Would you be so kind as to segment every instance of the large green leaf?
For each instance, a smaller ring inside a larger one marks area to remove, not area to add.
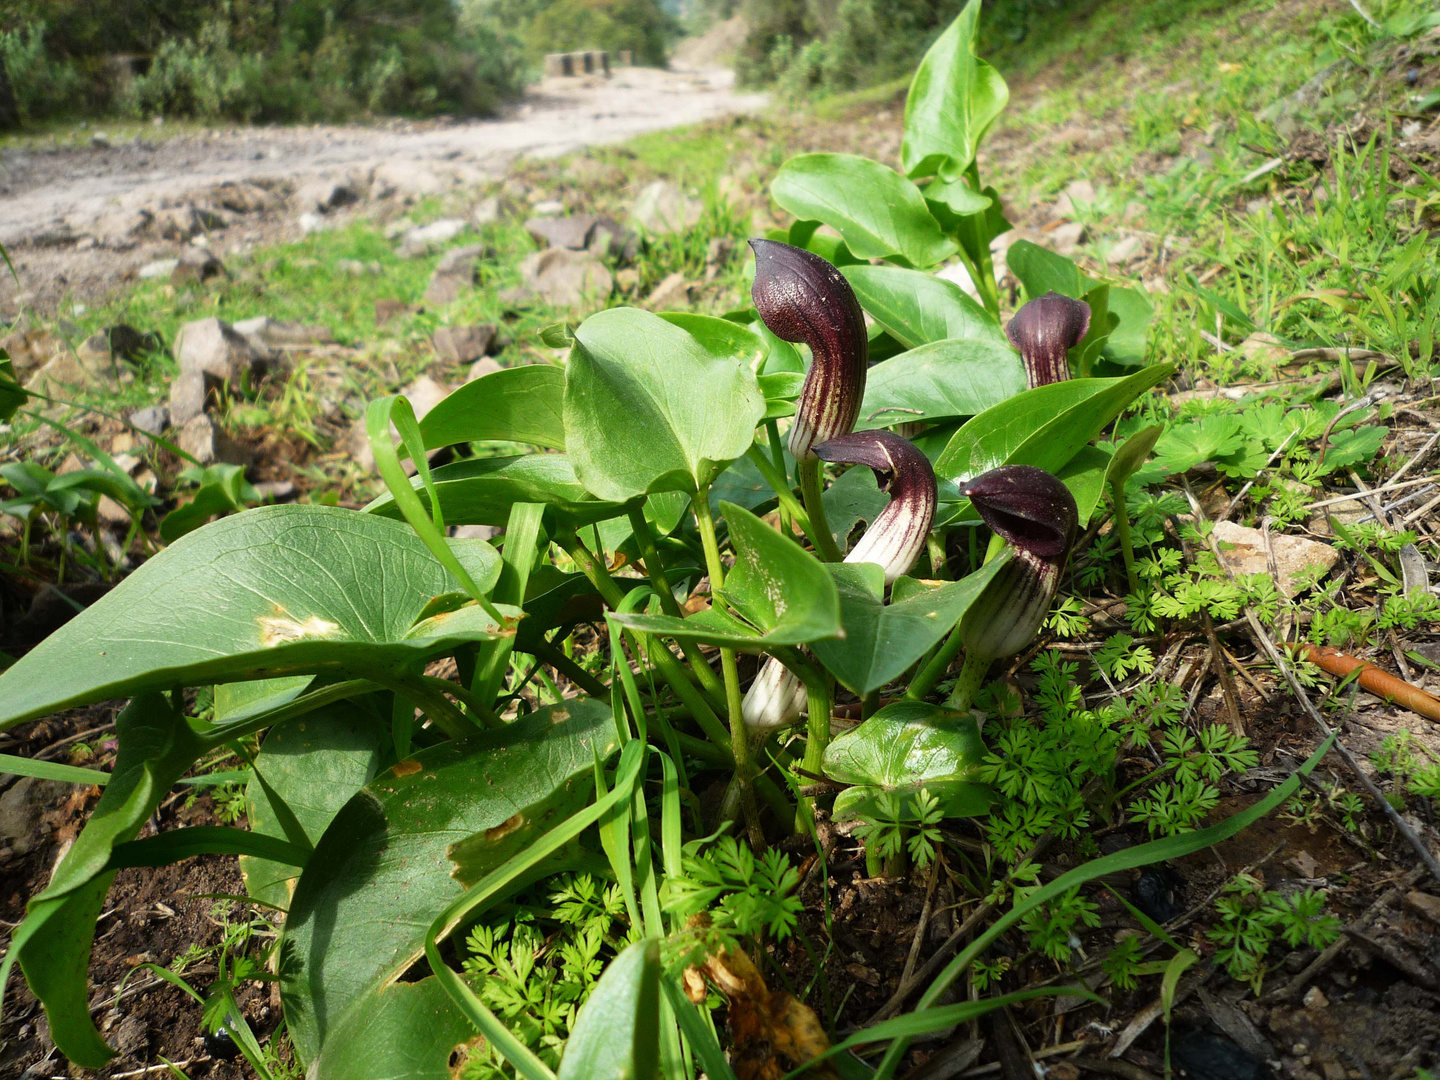
[[[1024,367],[1014,348],[991,340],[954,339],[928,343],[872,366],[868,372],[865,394],[857,428],[864,429],[909,422],[978,414],[1027,388]]]
[[[550,364],[532,364],[493,372],[458,388],[435,406],[418,423],[425,446],[430,450],[457,443],[492,441],[522,442],[561,451],[565,449],[563,415],[564,369]]]
[[[998,558],[958,582],[938,583],[901,578],[894,585],[891,604],[884,604],[883,569],[876,564],[829,564],[838,587],[845,637],[815,642],[810,648],[841,683],[862,697],[899,677],[954,627],[971,603],[978,597],[1006,559]]]
[[[953,181],[972,163],[979,141],[1008,101],[1008,87],[996,70],[973,54],[981,0],[972,0],[928,51],[914,77],[906,101],[904,136],[901,149],[902,165],[908,176],[919,177],[938,173]]]
[[[1144,363],[1153,308],[1146,294],[1139,289],[1099,283],[1087,275],[1070,259],[1021,239],[1007,250],[1007,265],[1021,283],[1029,300],[1051,291],[1089,302],[1096,313],[1085,342],[1101,341],[1100,354],[1104,359],[1125,366],[1137,366]]]
[[[16,377],[11,359],[5,350],[0,349],[0,422],[9,420],[29,397],[20,385]]]
[[[900,257],[917,267],[930,267],[958,252],[958,245],[942,232],[918,187],[897,172],[871,159],[845,154],[811,153],[790,158],[780,169],[771,184],[772,195],[780,206],[802,220],[819,220],[839,232],[850,252],[860,259]]]
[[[684,328],[651,313],[631,308],[616,308],[594,314],[578,328],[566,374],[565,403],[566,440],[578,480],[598,498],[621,502],[658,490],[695,491],[710,480],[716,467],[742,456],[753,441],[755,427],[765,415],[765,401],[752,370],[728,352],[712,352],[713,339],[700,340]]]
[[[897,267],[860,265],[842,269],[865,310],[894,337],[909,348],[949,339],[968,339],[994,344],[997,348],[1010,349],[1009,344],[996,320],[954,283],[922,272]]]
[[[154,558],[0,675],[0,728],[78,704],[126,696],[140,690],[321,672],[367,677],[377,670],[399,671],[460,641],[484,640],[492,634],[474,629],[437,631],[438,637],[413,637],[412,626],[430,599],[459,587],[406,525],[376,516],[321,506],[290,505],[261,508],[218,521],[186,536]],[[456,540],[451,546],[483,590],[492,588],[501,569],[497,551],[482,540]]]
[[[1111,286],[1109,290],[1109,312],[1113,325],[1102,351],[1103,359],[1126,366],[1137,366],[1145,363],[1149,329],[1153,316],[1153,307],[1146,293],[1140,289]]]
[[[832,779],[852,786],[838,796],[833,810],[836,819],[876,814],[878,795],[887,792],[901,800],[903,811],[912,810],[906,803],[923,788],[939,799],[947,817],[971,816],[984,813],[994,798],[990,790],[976,782],[986,751],[973,717],[952,712],[929,702],[902,700],[888,704],[856,728],[836,738],[826,749],[823,771]]]
[[[634,943],[617,956],[602,975],[576,1019],[560,1063],[556,1080],[653,1080],[657,1072],[659,1052],[659,994],[660,960],[659,940],[651,939]]]
[[[453,1080],[464,1073],[457,1067],[482,1047],[476,1031],[432,975],[415,982],[398,982],[368,991],[358,1004],[339,1019],[329,1037],[337,1052],[322,1054],[307,1075],[311,1080]]]
[[[1016,240],[1006,252],[1007,265],[1024,289],[1026,300],[1035,299],[1052,291],[1077,300],[1081,299],[1096,283],[1085,275],[1072,260],[1026,240]]]
[[[342,701],[270,729],[255,762],[256,770],[247,787],[247,816],[252,832],[286,839],[290,814],[313,846],[318,842],[333,818],[355,793],[372,779],[378,766],[386,728],[377,713],[353,703]],[[283,909],[288,907],[301,866],[242,855],[239,863],[250,896]]]
[[[28,903],[26,918],[14,933],[5,960],[5,973],[17,954],[32,991],[45,1007],[52,1039],[72,1063],[100,1069],[113,1054],[91,1022],[87,974],[95,930],[114,872],[107,868],[116,847],[133,839],[170,788],[197,760],[205,747],[179,712],[157,693],[140,694],[116,718],[118,752],[111,778],[87,823],[51,876],[49,885]]]
[[[422,956],[425,935],[435,917],[474,882],[588,802],[595,792],[591,772],[596,756],[608,757],[618,744],[611,708],[585,698],[544,708],[504,728],[432,747],[384,772],[350,800],[330,824],[299,880],[286,923],[281,965],[286,1015],[299,1054],[316,1069],[327,1069],[326,1059],[351,1053],[348,1044],[331,1033],[350,1031]]]
[[[721,593],[735,615],[714,607],[683,619],[663,615],[629,614],[611,616],[614,621],[636,631],[716,644],[755,648],[798,645],[832,637],[841,632],[839,599],[836,587],[824,564],[794,542],[742,508],[729,503],[720,504],[737,558]]]
[[[1057,473],[1143,392],[1164,380],[1173,369],[1168,365],[1156,365],[1120,379],[1076,379],[1030,389],[976,416],[957,431],[936,463],[937,475],[960,483],[1002,464],[1029,464]]]
[[[625,504],[598,500],[578,481],[568,455],[549,453],[514,457],[470,458],[435,469],[432,476],[447,525],[479,524],[502,527],[508,522],[511,507],[516,503],[543,503],[549,512],[570,526],[585,525],[625,514]],[[388,493],[365,507],[367,512],[398,519],[402,514]],[[429,496],[418,476],[412,482],[423,505],[429,510]]]
[[[712,357],[728,357],[759,373],[771,352],[769,341],[750,327],[730,320],[691,312],[659,312],[660,318],[684,330],[697,340]]]

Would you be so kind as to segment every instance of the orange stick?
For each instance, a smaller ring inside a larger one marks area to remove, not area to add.
[[[1387,672],[1370,663],[1329,647],[1303,643],[1300,649],[1303,656],[1326,672],[1344,678],[1359,669],[1358,683],[1361,688],[1374,695],[1435,721],[1440,722],[1440,700],[1422,689]]]

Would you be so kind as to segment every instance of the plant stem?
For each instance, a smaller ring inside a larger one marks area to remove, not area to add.
[[[748,733],[743,718],[743,709],[735,650],[722,647],[721,657],[730,734],[731,751],[735,759],[736,778],[747,829],[752,846],[757,850],[764,850],[765,843],[755,796]],[[719,551],[714,522],[708,502],[708,485],[702,485],[692,500],[692,504],[703,545],[712,592],[717,601],[724,582],[724,568]]]
[[[574,531],[558,533],[554,541],[568,554],[599,593],[604,601],[613,610],[618,609],[624,598],[624,594],[609,575],[608,571],[585,546]]]
[[[775,491],[780,504],[780,509],[791,516],[810,540],[813,546],[816,542],[810,517],[794,495],[782,470],[776,468],[764,454],[758,445],[753,445],[747,453],[747,457]]]
[[[459,738],[476,732],[480,727],[468,718],[442,694],[430,688],[419,678],[396,676],[386,673],[375,673],[373,680],[411,700],[450,738]]]
[[[1137,595],[1142,591],[1134,556],[1130,524],[1125,498],[1123,481],[1113,481],[1111,485],[1111,495],[1114,508],[1115,530],[1120,543],[1130,594]]]
[[[808,534],[822,560],[828,562],[841,562],[842,558],[828,524],[822,500],[821,462],[817,457],[798,462],[797,467],[804,505],[812,527]]]
[[[817,677],[806,681],[808,710],[806,747],[802,767],[807,774],[823,775],[824,756],[831,734],[831,716],[832,698],[828,681],[817,673]],[[802,797],[799,801],[796,818],[796,831],[803,830],[814,835],[814,797]]]
[[[535,657],[553,667],[560,673],[592,696],[603,700],[608,698],[610,692],[608,687],[582,668],[572,659],[549,643],[542,642],[535,644]]]
[[[664,613],[675,618],[684,618],[683,613],[673,593],[654,537],[641,505],[630,508],[629,518],[647,573]],[[724,701],[724,688],[697,645],[682,640],[679,646],[707,694],[717,703]]]
[[[947,708],[964,714],[970,710],[975,694],[980,688],[992,662],[991,657],[982,657],[973,651],[967,654],[962,670],[950,695],[945,704]]]
[[[791,487],[786,476],[787,472],[784,455],[784,449],[779,434],[777,420],[772,419],[764,421],[770,453],[769,461],[783,481],[782,485],[788,492]],[[791,531],[791,524],[789,519],[793,517],[793,511],[783,498],[779,508],[782,524],[787,532]]]
[[[904,696],[910,700],[923,700],[943,677],[963,645],[961,627],[958,622],[947,638],[911,682]]]
[[[999,296],[989,244],[989,240],[980,224],[986,219],[982,213],[976,216],[977,240],[977,264],[978,276],[971,275],[975,285],[981,295],[987,310],[998,319],[1000,314]],[[978,170],[978,163],[972,160],[966,174],[971,183],[972,190],[978,194],[982,191]]]

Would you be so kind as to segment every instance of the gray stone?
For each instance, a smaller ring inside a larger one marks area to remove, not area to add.
[[[420,310],[418,307],[408,304],[403,301],[391,298],[383,298],[375,300],[375,321],[377,327],[383,327],[396,318],[405,315],[412,314]]]
[[[202,413],[194,417],[184,425],[176,439],[176,445],[202,465],[221,463],[247,466],[253,462],[253,456],[213,423],[210,417]]]
[[[470,367],[466,379],[467,383],[502,370],[502,366],[496,361],[488,357],[482,357],[474,362]]]
[[[259,348],[266,349],[305,345],[328,344],[334,342],[334,336],[328,327],[321,325],[312,325],[277,321],[262,315],[233,324],[233,329]]]
[[[688,303],[689,286],[683,273],[677,272],[669,275],[654,289],[644,302],[645,306],[653,310],[666,310]]]
[[[225,382],[238,381],[245,377],[262,375],[268,367],[269,357],[256,348],[245,336],[217,318],[212,317],[183,324],[177,335],[175,350],[180,372],[206,372]]]
[[[474,274],[478,260],[488,257],[490,250],[487,244],[472,244],[459,247],[446,252],[438,262],[436,268],[436,273],[455,274]]]
[[[315,232],[324,230],[328,228],[328,224],[323,216],[315,212],[305,212],[300,215],[297,221],[302,233],[307,236]]]
[[[1086,227],[1082,223],[1076,222],[1069,222],[1059,226],[1048,233],[1050,247],[1057,253],[1068,256],[1075,254],[1079,248],[1088,238]]]
[[[1057,199],[1052,209],[1052,216],[1057,219],[1074,218],[1078,212],[1088,211],[1097,202],[1097,193],[1092,183],[1085,179],[1077,179],[1069,184]]]
[[[456,218],[440,220],[424,226],[413,228],[404,234],[398,249],[398,254],[402,257],[410,258],[419,257],[427,254],[458,236],[470,226],[466,219]]]
[[[226,273],[223,263],[206,249],[188,245],[181,252],[176,266],[169,276],[173,284],[188,284],[205,281]]]
[[[163,238],[184,241],[201,234],[224,228],[227,223],[222,215],[212,210],[191,205],[162,209],[156,216],[155,228]]]
[[[272,209],[276,201],[276,197],[264,188],[248,182],[225,182],[211,190],[211,198],[223,208],[239,214],[248,214],[264,212]]]
[[[503,531],[500,527],[483,525],[464,525],[454,527],[451,531],[452,537],[458,539],[476,539],[488,541],[493,539]]]
[[[295,206],[303,212],[327,213],[335,209],[355,203],[359,200],[359,193],[347,184],[339,181],[324,179],[318,179],[301,186],[294,197]]]
[[[531,218],[525,222],[525,229],[536,242],[546,247],[560,247],[583,251],[588,245],[593,231],[598,220],[595,215],[582,214],[559,218],[543,217]]]
[[[138,239],[153,222],[155,216],[144,208],[135,210],[120,210],[103,215],[94,222],[90,230],[95,237],[107,246],[119,249],[127,249],[134,246]]]
[[[140,409],[131,414],[129,418],[129,423],[136,428],[148,434],[157,436],[163,433],[170,425],[170,416],[168,408],[162,405],[157,405]]]
[[[222,383],[214,375],[204,371],[181,372],[170,386],[168,417],[173,424],[182,427],[194,418],[203,414],[218,398]]]
[[[489,196],[477,202],[471,211],[470,216],[471,222],[478,227],[482,227],[493,224],[499,221],[501,214],[501,204],[498,196]]]
[[[115,1033],[115,1046],[121,1057],[137,1061],[144,1061],[148,1056],[148,1045],[149,1041],[147,1027],[143,1019],[133,1014],[120,1021]]]
[[[71,789],[71,785],[28,777],[22,777],[0,796],[0,846],[8,847],[16,854],[25,855],[48,834],[48,830],[42,831],[42,819],[49,810],[65,798]]]
[[[179,265],[179,258],[167,258],[150,262],[140,267],[137,273],[140,279],[147,280],[169,276]]]
[[[295,497],[297,490],[294,481],[257,482],[253,486],[256,492],[263,500],[275,503],[289,501]]]
[[[25,389],[38,393],[59,393],[68,389],[87,386],[96,381],[96,373],[86,368],[75,354],[68,349],[57,353],[26,381]]]
[[[435,331],[432,340],[437,353],[441,358],[454,363],[469,363],[487,355],[498,329],[490,324],[467,326],[442,326]]]
[[[603,301],[613,289],[613,278],[609,270],[594,256],[561,248],[553,248],[526,256],[519,266],[524,286],[541,299],[557,307],[572,308]]]
[[[383,273],[383,265],[377,260],[362,262],[357,260],[343,259],[336,262],[336,267],[339,272],[352,277],[378,276]]]
[[[442,307],[453,302],[474,285],[477,277],[479,260],[487,253],[486,245],[465,245],[447,252],[438,263],[424,297],[424,302],[431,307]]]
[[[699,222],[704,206],[697,200],[688,197],[680,187],[671,181],[657,180],[646,186],[637,198],[631,210],[631,222],[648,235],[668,235],[688,230]]]
[[[411,159],[392,158],[377,166],[373,174],[373,194],[382,198],[396,194],[409,198],[421,197],[438,194],[446,190],[447,185],[435,171]]]
[[[548,199],[535,202],[532,208],[534,213],[539,216],[556,216],[564,213],[566,208],[564,203],[559,200]]]

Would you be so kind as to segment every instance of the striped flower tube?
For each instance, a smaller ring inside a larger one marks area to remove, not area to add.
[[[1068,351],[1086,337],[1091,319],[1091,310],[1087,304],[1052,291],[1025,304],[1012,319],[1006,328],[1006,336],[1022,355],[1030,389],[1056,382],[1069,380],[1070,374]]]

